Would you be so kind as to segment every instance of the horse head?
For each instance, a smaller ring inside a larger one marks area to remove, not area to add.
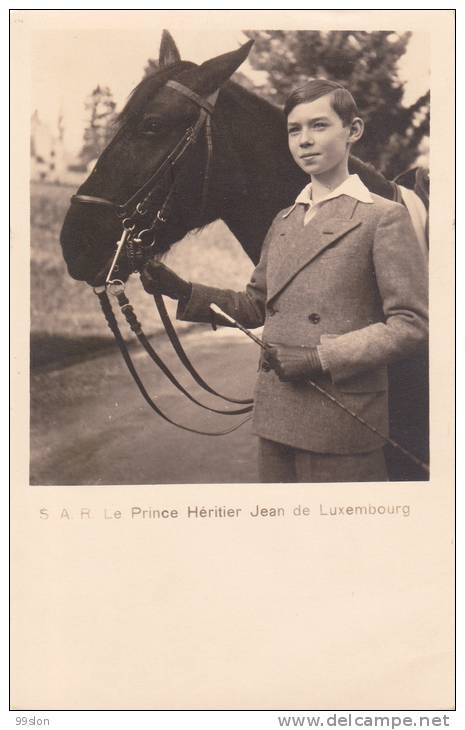
[[[118,128],[113,138],[101,155],[90,175],[80,187],[66,215],[61,234],[61,244],[70,275],[74,278],[93,284],[101,283],[108,269],[117,242],[121,237],[123,224],[139,242],[157,244],[154,253],[162,253],[191,230],[206,224],[219,217],[219,202],[227,196],[226,184],[231,182],[236,165],[233,150],[227,145],[222,146],[221,163],[216,157],[214,169],[210,169],[211,148],[215,140],[209,118],[213,113],[219,90],[246,58],[253,42],[247,42],[236,50],[211,59],[199,66],[182,60],[176,45],[168,32],[164,31],[160,47],[159,68],[142,80],[132,93],[118,120]],[[132,270],[128,262],[123,258],[119,263],[118,278],[126,280]]]

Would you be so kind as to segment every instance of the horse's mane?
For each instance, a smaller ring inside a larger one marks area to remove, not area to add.
[[[285,119],[284,119],[283,110],[266,99],[250,91],[236,82],[230,81],[225,85],[224,90],[233,101],[237,105],[247,112],[265,118],[270,122],[275,122],[273,127],[281,135]],[[269,123],[268,130],[273,126]]]
[[[386,178],[370,163],[365,162],[354,155],[350,155],[349,160],[349,173],[355,173],[359,175],[366,186],[371,192],[386,198],[392,199],[394,189],[392,183]]]

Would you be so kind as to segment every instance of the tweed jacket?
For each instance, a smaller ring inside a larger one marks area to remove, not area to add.
[[[261,258],[244,292],[237,292],[194,284],[190,300],[178,307],[178,319],[211,322],[210,303],[214,303],[249,329],[264,325],[263,338],[266,342],[317,347],[325,372],[316,379],[318,383],[383,433],[388,434],[388,388],[387,365],[414,354],[427,340],[427,262],[417,240],[407,212],[403,206],[372,194],[373,203],[368,204],[346,195],[326,201],[307,225],[303,225],[304,207],[300,205],[281,211],[275,218],[264,242]],[[382,440],[305,382],[281,382],[274,371],[261,367],[255,389],[254,430],[259,436],[309,451],[344,454],[369,452],[383,445]]]

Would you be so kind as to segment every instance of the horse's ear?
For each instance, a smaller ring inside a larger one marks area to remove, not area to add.
[[[222,86],[246,59],[254,42],[250,40],[234,51],[220,55],[203,63],[200,67],[202,91],[205,93],[210,93]]]
[[[176,64],[181,60],[181,56],[176,44],[169,31],[163,30],[161,38],[159,56],[159,67],[162,68]]]

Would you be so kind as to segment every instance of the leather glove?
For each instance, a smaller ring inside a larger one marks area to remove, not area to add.
[[[141,273],[141,280],[144,287],[145,291],[151,294],[165,294],[171,298],[186,301],[190,298],[192,289],[192,284],[179,277],[175,272],[160,262],[155,260],[149,260]]]
[[[293,381],[300,380],[320,374],[323,371],[316,347],[292,346],[277,344],[269,344],[264,356],[265,361],[277,374],[281,381]]]

